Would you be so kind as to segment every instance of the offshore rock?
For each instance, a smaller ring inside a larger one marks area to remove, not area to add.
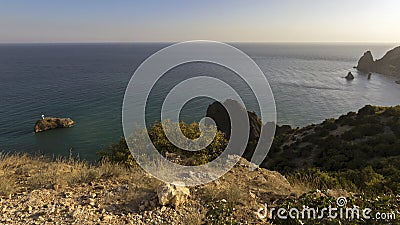
[[[65,128],[72,127],[75,123],[72,119],[68,118],[43,118],[45,119],[38,120],[35,125],[34,128],[34,132],[36,133],[45,131],[53,129],[61,128]]]

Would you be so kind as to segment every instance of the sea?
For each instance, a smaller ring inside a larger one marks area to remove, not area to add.
[[[21,152],[45,154],[51,156],[66,156],[72,153],[87,161],[97,160],[99,152],[123,137],[121,118],[122,106],[125,90],[136,68],[148,57],[173,43],[104,43],[88,44],[0,44],[0,152]],[[250,56],[262,70],[270,84],[276,103],[278,125],[286,124],[296,127],[301,127],[314,123],[319,123],[328,118],[335,118],[350,111],[355,111],[367,104],[386,106],[400,105],[400,86],[394,82],[399,78],[374,73],[369,80],[367,74],[358,72],[353,67],[366,50],[371,50],[375,58],[380,58],[396,44],[360,44],[336,43],[332,44],[320,43],[305,44],[277,43],[229,43]],[[146,114],[146,123],[151,124],[160,120],[159,112],[164,98],[177,83],[188,78],[205,75],[223,79],[245,97],[247,109],[259,113],[257,102],[246,84],[231,71],[219,65],[207,63],[189,63],[169,70],[153,88],[149,96]],[[207,98],[195,98],[183,107],[180,119],[186,122],[197,122],[206,115],[207,106],[214,101]],[[70,117],[77,123],[74,127],[66,129],[57,129],[35,134],[33,130],[35,122],[40,119],[42,114],[49,117]],[[350,82],[344,78],[351,71],[356,78]]]

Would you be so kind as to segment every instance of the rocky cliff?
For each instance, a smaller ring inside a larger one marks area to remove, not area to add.
[[[68,118],[43,118],[45,119],[38,120],[35,125],[34,128],[34,132],[36,133],[53,129],[60,128],[66,128],[71,127],[74,125],[74,121],[72,119]]]
[[[249,130],[249,134],[247,146],[243,156],[246,160],[251,160],[252,156],[260,138],[262,129],[265,129],[264,138],[261,138],[264,142],[262,142],[264,145],[268,143],[269,138],[273,138],[273,133],[271,133],[273,126],[275,126],[275,134],[278,135],[284,134],[291,131],[293,129],[288,125],[278,126],[272,122],[268,122],[264,124],[262,120],[258,116],[255,112],[247,111],[249,122],[250,129]],[[212,118],[215,122],[218,130],[224,132],[227,139],[231,138],[230,137],[231,129],[231,122],[230,117],[225,107],[232,110],[234,113],[240,111],[245,111],[246,109],[240,105],[237,101],[229,99],[222,103],[217,101],[210,105],[207,110],[206,117]]]
[[[231,127],[230,125],[231,123],[229,115],[225,107],[231,108],[235,111],[246,110],[238,102],[234,100],[228,99],[223,103],[215,102],[208,107],[206,116],[212,118],[216,122],[217,128],[226,134],[227,138],[230,138]],[[249,141],[258,141],[260,135],[262,124],[261,120],[255,112],[251,112],[247,112],[248,115],[250,128]]]
[[[380,59],[375,61],[373,58],[372,53],[369,51],[365,52],[363,56],[360,59],[358,63],[357,68],[359,71],[366,72],[374,72],[386,75],[400,76],[400,47],[397,47],[393,49],[386,53],[384,57]]]

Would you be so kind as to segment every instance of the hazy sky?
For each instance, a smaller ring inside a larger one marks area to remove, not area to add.
[[[136,0],[129,1],[95,0],[0,0],[0,42],[125,42],[144,41],[171,42],[198,39],[202,39],[233,42],[373,42],[400,42],[400,0],[382,0],[378,1],[360,0],[212,0]]]

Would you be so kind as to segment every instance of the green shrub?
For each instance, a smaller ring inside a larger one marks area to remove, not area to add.
[[[182,122],[178,124],[172,123],[167,120],[161,123],[157,123],[148,129],[145,129],[138,131],[128,138],[128,143],[127,143],[125,138],[123,138],[116,144],[111,145],[108,149],[101,151],[100,155],[110,161],[115,162],[122,163],[130,167],[135,165],[135,160],[128,147],[128,144],[133,149],[140,149],[142,150],[149,146],[144,146],[146,142],[144,138],[148,135],[152,143],[159,153],[165,157],[169,155],[174,155],[179,156],[181,160],[178,163],[186,165],[199,165],[204,164],[218,157],[225,149],[228,143],[223,132],[216,131],[216,127],[202,127],[201,131],[198,123],[193,123],[189,124]],[[171,136],[169,137],[177,140],[174,141],[181,141],[177,139],[178,130],[178,129],[189,139],[194,140],[200,137],[202,133],[205,138],[202,142],[197,142],[193,145],[184,141],[179,143],[179,145],[191,149],[197,149],[206,144],[203,143],[211,143],[204,148],[198,151],[188,151],[175,146],[166,136],[164,129],[169,129]],[[212,135],[215,131],[215,138]]]
[[[325,129],[330,131],[335,130],[339,127],[338,126],[335,121],[335,119],[328,119],[326,120],[325,120],[322,124],[324,128]]]
[[[126,142],[125,138],[121,138],[118,143],[112,144],[105,150],[98,152],[101,156],[101,160],[106,160],[115,163],[121,163],[125,165],[125,166],[132,167],[136,164],[134,160],[133,156],[130,151]]]
[[[312,188],[313,189],[324,189],[337,188],[339,187],[339,183],[337,179],[329,174],[328,172],[324,172],[316,168],[309,168],[305,169],[301,169],[294,173],[289,175],[289,179],[293,181],[298,181]]]

